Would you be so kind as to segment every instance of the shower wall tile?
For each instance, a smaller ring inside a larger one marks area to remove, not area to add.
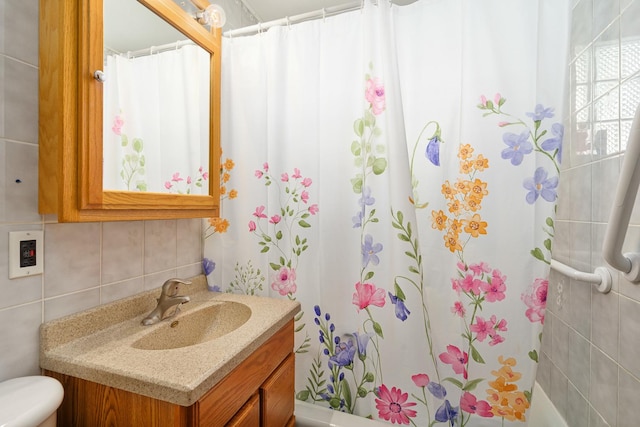
[[[568,393],[568,380],[554,364],[551,369],[551,377],[550,392],[549,396],[556,408],[562,416],[566,418],[567,401]]]
[[[587,283],[571,280],[570,283],[571,289],[569,299],[569,319],[568,324],[578,332],[584,336],[589,337],[591,333],[591,285]]]
[[[576,388],[569,384],[568,387],[567,406],[565,419],[570,427],[583,427],[588,426],[589,418],[589,404]]]
[[[101,286],[100,303],[104,304],[108,303],[137,294],[144,291],[144,281],[142,277],[133,279]]]
[[[104,223],[102,227],[102,284],[107,284],[133,278],[143,275],[144,253],[144,223],[140,221],[132,221],[130,222],[120,222]]]
[[[145,222],[144,233],[144,274],[151,274],[163,271],[171,268],[175,269],[177,262],[177,253],[176,220],[159,220],[155,221],[149,221]]]
[[[44,317],[44,321],[49,321],[57,319],[67,315],[90,309],[100,305],[100,291],[98,287],[84,291],[70,294],[68,294],[50,299],[45,299],[44,306],[45,315]]]
[[[640,377],[640,357],[638,357],[638,337],[640,337],[640,303],[627,298],[620,297],[620,343],[619,352],[620,350],[619,362],[621,366],[637,377]]]
[[[610,425],[615,426],[617,417],[618,377],[618,367],[614,360],[610,358],[594,346],[591,346],[591,368],[592,374],[589,397],[592,405]]]
[[[0,3],[0,53],[10,56],[33,65],[38,65],[38,26],[33,24],[38,16],[38,0],[5,0]]]
[[[575,388],[585,397],[589,397],[590,377],[589,373],[590,365],[590,343],[585,337],[572,330],[569,335],[568,346],[569,360],[570,360],[567,372],[567,376]],[[563,345],[564,343],[559,344]]]
[[[177,261],[178,265],[200,262],[202,258],[202,219],[181,219],[176,222],[177,232]]]
[[[614,360],[618,360],[618,335],[619,315],[618,296],[614,293],[603,295],[593,288],[592,293],[592,305],[598,309],[592,311],[592,336],[592,343]]]
[[[4,198],[5,204],[0,221],[19,223],[38,222],[41,216],[37,213],[38,191],[38,174],[31,172],[38,169],[38,146],[34,144],[6,141],[4,152]]]
[[[608,266],[602,255],[602,247],[631,126],[632,119],[640,100],[640,0],[581,0],[574,3],[569,64],[568,128],[563,145],[569,148],[562,165],[553,255],[555,259],[589,273],[599,266]],[[640,334],[640,285],[629,282],[622,274],[610,268],[613,280],[612,292],[602,295],[587,284],[572,281],[557,272],[550,275],[547,309],[551,320],[545,327],[545,334],[552,328],[552,338],[543,338],[541,359],[538,380],[557,405],[564,408],[569,426],[591,427],[608,426],[633,426],[637,424],[638,381],[640,377],[640,360],[637,356],[638,338]],[[637,197],[621,252],[640,252],[640,198]],[[565,376],[568,380],[567,396],[558,396],[558,385]],[[564,333],[561,323],[567,326],[568,341],[554,335]],[[569,364],[565,362],[565,353],[569,353]],[[565,291],[566,283],[570,283],[570,292]],[[554,374],[559,376],[554,386]]]
[[[631,375],[623,369],[619,369],[619,386],[618,417],[617,421],[619,426],[632,426],[638,424],[638,396],[640,396],[640,381]]]
[[[3,352],[0,367],[0,377],[4,379],[19,376],[35,375],[39,374],[39,327],[42,317],[42,303],[38,301],[30,304],[4,310],[0,310],[0,325],[9,325],[2,328],[1,332]]]
[[[11,140],[32,143],[37,143],[37,136],[38,110],[37,106],[38,88],[38,71],[35,67],[11,58],[0,55],[0,101],[3,118],[0,122],[0,137]]]
[[[45,289],[45,297],[51,297],[95,287],[100,284],[100,239],[101,223],[84,223],[82,224],[45,224],[45,235],[44,244],[46,269],[44,269]]]

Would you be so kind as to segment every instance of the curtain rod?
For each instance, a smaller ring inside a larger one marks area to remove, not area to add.
[[[194,42],[188,39],[155,46],[153,46],[133,51],[122,52],[112,49],[108,47],[105,47],[105,53],[110,54],[123,56],[129,58],[133,58],[150,55],[172,50],[177,50],[185,46],[190,45],[194,45]]]
[[[364,0],[362,1],[352,2],[341,5],[329,7],[314,11],[274,20],[245,27],[227,31],[223,33],[224,36],[229,37],[254,34],[261,32],[275,26],[289,25],[289,24],[312,20],[360,9],[363,7]],[[373,3],[375,4],[378,2],[374,0]]]

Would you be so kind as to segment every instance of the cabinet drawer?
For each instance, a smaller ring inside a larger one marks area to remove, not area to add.
[[[295,365],[295,357],[293,353],[287,357],[273,373],[263,384],[260,389],[261,399],[262,427],[284,427],[291,420],[294,412],[294,401],[295,375],[294,371]]]
[[[249,400],[227,424],[226,427],[255,427],[260,425],[260,403],[259,394],[255,393]]]

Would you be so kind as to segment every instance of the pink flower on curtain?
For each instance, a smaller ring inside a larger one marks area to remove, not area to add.
[[[256,208],[256,211],[252,215],[258,218],[266,218],[268,217],[264,214],[265,206],[260,206]]]
[[[113,122],[112,130],[116,135],[120,136],[122,132],[122,128],[124,124],[124,120],[123,119],[120,115],[116,115]]]
[[[479,401],[474,395],[470,393],[465,391],[462,396],[460,400],[460,404],[461,410],[472,414],[476,414],[482,417],[487,417],[489,418],[495,416],[491,410],[491,406],[488,402],[481,400]]]
[[[271,284],[272,289],[276,291],[281,295],[284,296],[295,293],[297,289],[297,286],[295,282],[296,276],[295,269],[283,267],[275,274],[273,282]]]
[[[410,422],[409,417],[416,417],[417,413],[416,411],[408,408],[416,405],[416,402],[407,402],[408,398],[408,393],[403,393],[401,389],[394,387],[390,390],[383,383],[379,388],[376,394],[379,397],[375,399],[379,417],[394,424],[409,424]]]
[[[250,233],[256,230],[257,228],[257,226],[255,222],[253,221],[249,221],[248,225]]]
[[[548,288],[548,280],[539,278],[534,280],[533,284],[521,295],[521,299],[528,308],[525,313],[527,317],[532,323],[539,322],[544,324],[544,320],[546,308],[546,304]]]
[[[412,375],[411,379],[414,382],[417,387],[425,387],[429,384],[430,380],[428,376],[429,375],[422,373],[424,374],[418,374]]]
[[[464,379],[467,379],[468,375],[466,368],[466,365],[468,361],[468,353],[461,351],[458,347],[451,345],[447,345],[447,352],[444,352],[439,355],[440,360],[445,363],[452,365],[452,368],[456,374],[462,374]]]
[[[373,284],[365,283],[363,284],[359,282],[355,284],[356,292],[353,294],[352,303],[358,307],[358,311],[366,308],[370,305],[374,305],[378,307],[383,307],[385,304],[385,298],[386,294],[384,289],[380,288],[376,288]]]
[[[379,78],[372,79],[370,78],[366,83],[366,87],[365,96],[366,100],[371,104],[372,111],[374,115],[378,115],[382,113],[385,109],[385,91],[384,86]]]

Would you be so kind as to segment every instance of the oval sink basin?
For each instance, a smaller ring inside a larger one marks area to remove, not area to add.
[[[206,342],[223,336],[235,330],[247,322],[251,315],[251,308],[241,303],[227,301],[192,310],[188,312],[179,314],[174,318],[163,321],[156,329],[131,344],[133,348],[145,350],[165,350],[186,347]]]

